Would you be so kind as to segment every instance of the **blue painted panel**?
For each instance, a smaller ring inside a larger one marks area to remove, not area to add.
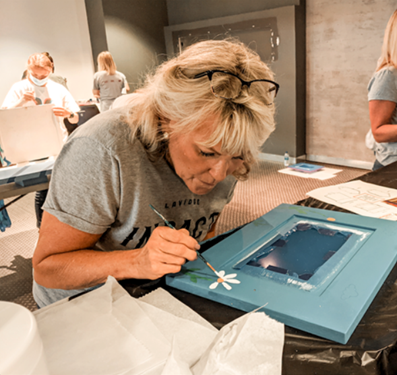
[[[205,252],[204,256],[219,273],[222,269],[226,274],[223,278],[232,290],[227,289],[201,260],[186,263],[181,273],[167,276],[166,281],[168,285],[236,308],[247,312],[266,304],[263,310],[272,317],[288,325],[340,343],[346,343],[397,260],[397,234],[395,222],[349,214],[283,204],[251,223]],[[277,254],[270,263],[262,255]],[[311,235],[301,237],[298,229],[305,229],[305,225],[311,227],[301,231]],[[291,239],[296,233],[298,246]],[[300,277],[307,272],[311,277]],[[268,268],[255,266],[262,263]],[[228,275],[234,275],[228,283]],[[235,284],[236,279],[241,283]]]

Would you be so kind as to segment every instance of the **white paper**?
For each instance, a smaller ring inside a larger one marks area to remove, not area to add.
[[[284,325],[270,318],[264,312],[256,312],[247,314],[230,323],[222,328],[211,345],[197,363],[192,368],[193,375],[245,375],[252,374],[281,375],[283,346],[284,344]]]
[[[340,172],[343,170],[339,169],[335,169],[324,167],[324,168],[318,171],[310,173],[301,172],[294,170],[290,168],[285,168],[278,171],[278,172],[298,177],[305,178],[309,178],[321,180],[325,180],[336,177],[335,174]]]
[[[34,313],[38,324],[50,373],[59,375],[82,374],[88,375],[137,374],[147,373],[157,368],[163,367],[170,351],[170,346],[167,341],[140,308],[137,301],[128,295],[112,277],[104,286],[70,301],[49,306]],[[126,318],[117,307],[123,305],[128,305],[129,309],[134,311],[134,315]],[[111,295],[114,288],[115,294]]]
[[[199,324],[177,317],[172,314],[163,311],[160,315],[157,308],[143,302],[140,302],[141,307],[146,314],[151,317],[152,321],[162,334],[168,339],[169,343],[174,339],[180,350],[183,350],[183,356],[186,363],[190,366],[194,364],[197,361],[214,339],[218,332],[215,328],[211,330]]]
[[[218,331],[215,327],[206,320],[199,315],[193,310],[183,303],[174,297],[168,292],[161,288],[159,288],[139,298],[139,301],[145,302],[162,310],[169,312],[178,317],[200,324],[205,327],[217,333]]]
[[[284,325],[269,318],[263,313],[250,313],[230,323],[219,331],[193,311],[162,289],[156,291],[143,298],[146,302],[131,297],[117,282],[114,278],[109,277],[105,285],[70,301],[66,299],[34,312],[42,340],[50,374],[65,375],[75,374],[94,375],[134,375],[138,374],[153,375],[204,375],[255,374],[280,375],[284,332]],[[165,311],[149,303],[151,302],[170,311]]]
[[[172,350],[162,371],[161,375],[192,375],[190,367],[186,362],[183,355],[183,350],[181,350],[174,339],[172,345]]]
[[[43,105],[20,107],[0,110],[0,143],[4,151],[6,158],[14,164],[26,162],[33,160],[51,156],[58,155],[63,145],[63,134],[60,122],[56,118],[52,109],[54,105],[51,104],[47,105]]]
[[[397,205],[397,190],[359,181],[353,181],[345,183],[321,188],[313,190],[306,194],[316,199],[345,209],[361,215],[397,221],[397,207],[392,204],[394,199],[394,204]]]

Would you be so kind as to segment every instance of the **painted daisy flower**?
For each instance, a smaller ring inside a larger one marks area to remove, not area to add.
[[[216,272],[216,273],[219,278],[218,278],[216,282],[212,283],[209,287],[210,289],[214,289],[220,284],[222,284],[227,290],[231,290],[233,288],[228,284],[230,283],[234,284],[238,284],[241,282],[238,280],[234,278],[238,275],[236,273],[232,274],[226,275],[224,270],[220,270],[222,271]]]

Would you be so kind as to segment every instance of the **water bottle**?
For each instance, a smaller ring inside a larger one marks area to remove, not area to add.
[[[290,162],[290,158],[288,152],[286,151],[284,155],[284,166],[287,166],[285,167],[289,166]]]

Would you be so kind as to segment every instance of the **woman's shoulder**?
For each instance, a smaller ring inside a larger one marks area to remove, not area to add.
[[[126,78],[126,77],[122,72],[116,71],[116,75],[118,75],[122,77],[122,78]]]
[[[66,87],[64,86],[56,81],[55,81],[50,78],[47,83],[47,88],[51,90],[56,90],[64,95],[68,94],[69,93],[68,89],[64,88]]]
[[[95,116],[80,127],[68,138],[71,140],[85,138],[89,143],[93,142],[99,144],[110,151],[118,152],[121,149],[136,147],[134,146],[138,141],[134,140],[132,130],[127,121],[128,112],[127,112],[126,108],[119,108],[107,111]]]
[[[34,91],[34,87],[33,84],[27,79],[23,79],[25,80],[18,81],[13,84],[11,88],[11,90],[16,90],[20,89],[29,90],[33,89]]]
[[[393,99],[397,95],[397,69],[392,66],[386,66],[378,71],[374,73],[374,74],[369,82],[368,86],[368,90],[370,95],[370,99],[377,99],[381,100],[382,93],[396,92],[393,96]],[[378,98],[379,94],[381,96]],[[375,97],[371,96],[375,95]]]
[[[374,73],[372,79],[382,80],[383,79],[396,79],[397,81],[397,69],[393,66],[386,66]]]
[[[107,76],[108,75],[106,71],[99,71],[95,73],[94,74],[94,80],[95,78],[99,78],[105,76]]]

